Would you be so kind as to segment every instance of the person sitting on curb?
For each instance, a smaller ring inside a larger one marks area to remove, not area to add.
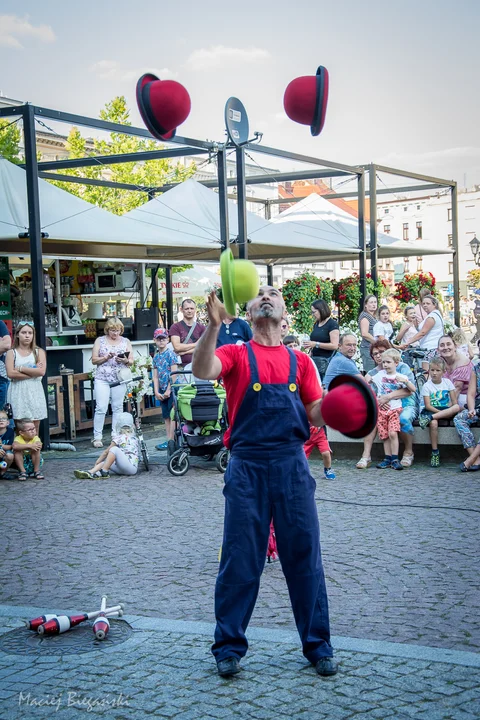
[[[457,402],[457,393],[454,384],[445,377],[446,362],[441,357],[433,357],[430,362],[429,380],[422,386],[422,394],[425,405],[419,416],[419,425],[422,429],[429,428],[432,452],[430,465],[438,468],[440,464],[440,456],[438,448],[438,420],[452,418],[461,410]]]
[[[13,446],[13,450],[15,462],[20,472],[17,479],[24,482],[28,476],[33,476],[34,479],[40,480],[44,479],[44,475],[40,472],[40,468],[43,464],[43,459],[41,455],[42,443],[40,439],[36,434],[35,421],[24,419],[17,420],[18,435],[14,439]]]
[[[400,414],[402,410],[402,402],[400,398],[395,398],[379,405],[377,428],[380,437],[384,445],[385,458],[375,467],[382,469],[391,468],[395,470],[404,470],[398,459],[400,423]],[[390,349],[383,352],[382,357],[382,363],[383,369],[371,377],[368,373],[365,379],[377,388],[377,394],[383,397],[394,391],[404,388],[411,392],[415,392],[415,386],[406,376],[398,372],[398,367],[401,362],[400,352],[394,349]]]
[[[400,437],[404,444],[404,452],[400,464],[405,468],[411,467],[414,460],[413,445],[414,431],[413,422],[418,415],[418,398],[417,393],[410,393],[405,387],[388,393],[377,398],[379,405],[387,403],[391,400],[400,398],[402,402],[402,409],[400,415]],[[387,340],[378,340],[371,345],[370,351],[376,367],[368,373],[371,378],[383,368],[382,363],[382,355],[385,350],[391,349],[391,343]],[[371,466],[371,452],[377,431],[376,427],[369,435],[364,438],[364,447],[361,459],[356,464],[357,469],[365,469]],[[402,361],[397,367],[397,371],[405,376],[414,384],[414,376],[409,366]]]
[[[340,336],[338,351],[330,361],[324,377],[324,386],[327,391],[330,384],[335,377],[344,374],[354,376],[363,377],[353,359],[357,350],[357,339],[355,335],[347,333]]]
[[[125,475],[132,476],[137,474],[139,461],[140,451],[138,439],[135,434],[132,415],[124,412],[119,414],[117,422],[110,446],[104,450],[92,468],[88,471],[76,470],[74,472],[75,477],[81,479],[90,479],[109,478],[111,473],[118,475]]]
[[[9,420],[7,412],[3,410],[0,410],[0,479],[10,479],[11,477],[7,472],[14,459],[12,448],[14,440],[14,433],[13,429],[9,427]]]

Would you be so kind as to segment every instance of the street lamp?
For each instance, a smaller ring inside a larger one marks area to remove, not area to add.
[[[480,267],[480,242],[475,235],[474,237],[469,243],[474,260],[475,264]]]

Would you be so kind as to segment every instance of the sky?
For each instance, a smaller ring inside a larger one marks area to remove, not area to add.
[[[263,144],[351,165],[373,162],[454,180],[462,187],[480,183],[480,49],[479,45],[480,3],[476,0],[404,0],[400,3],[382,0],[306,0],[302,2],[249,0],[235,3],[213,0],[141,3],[121,0],[84,0],[78,4],[57,0],[2,0],[0,4],[0,90],[5,96],[64,111],[97,117],[100,109],[116,95],[125,95],[131,108],[133,124],[143,126],[134,100],[137,77],[148,71],[181,82],[190,93],[193,110],[177,134],[203,140],[224,141],[224,106],[229,96],[239,97],[247,109],[251,131],[263,131]],[[325,126],[320,136],[312,138],[309,127],[289,121],[283,110],[283,94],[290,80],[303,75],[314,75],[319,64],[326,66],[330,75],[330,93]],[[263,162],[276,166],[270,157]]]

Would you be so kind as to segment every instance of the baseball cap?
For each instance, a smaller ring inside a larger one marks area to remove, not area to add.
[[[164,328],[157,328],[154,332],[153,337],[154,339],[161,338],[168,338],[168,331]]]

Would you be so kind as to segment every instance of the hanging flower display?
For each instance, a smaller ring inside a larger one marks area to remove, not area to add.
[[[396,284],[395,288],[394,299],[404,306],[410,303],[417,303],[419,298],[419,293],[422,288],[428,288],[433,296],[435,295],[436,287],[436,281],[434,276],[429,272],[419,272],[412,274],[405,274],[404,279]]]
[[[360,281],[360,277],[357,272],[352,275],[333,282],[333,298],[338,308],[339,317],[342,324],[346,324],[357,321],[360,313],[361,292]],[[370,274],[367,274],[366,288],[367,294],[375,294],[380,299],[385,293],[387,286],[383,280],[378,279],[376,285]]]
[[[333,291],[332,280],[320,278],[310,273],[306,272],[297,277],[287,280],[282,287],[282,292],[287,311],[293,322],[293,326],[296,332],[304,334],[310,334],[313,323],[311,312],[311,305],[315,300],[322,299],[330,304],[333,297]]]

